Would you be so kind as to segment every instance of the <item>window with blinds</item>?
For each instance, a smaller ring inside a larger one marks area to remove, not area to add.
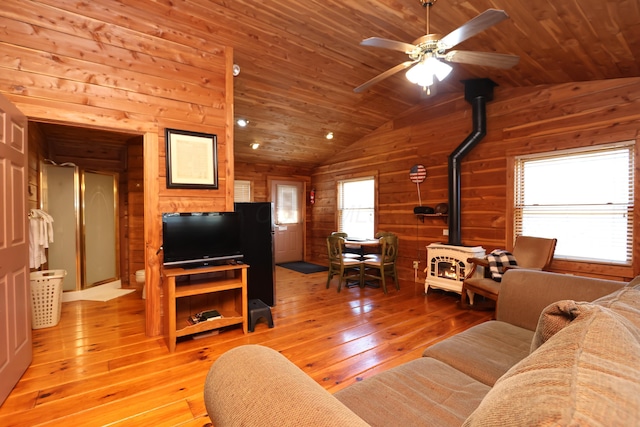
[[[634,191],[634,143],[630,141],[585,149],[565,151],[518,157],[515,162],[514,232],[518,235],[558,238],[554,257],[575,260],[622,263],[631,264],[632,258]]]
[[[251,181],[245,180],[234,180],[234,202],[240,202],[238,203],[247,202],[251,202]]]
[[[347,233],[349,237],[368,239],[374,237],[375,221],[375,179],[371,177],[338,181],[338,231]]]

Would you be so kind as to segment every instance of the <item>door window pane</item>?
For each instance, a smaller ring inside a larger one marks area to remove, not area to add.
[[[298,201],[298,193],[297,186],[293,185],[287,185],[277,184],[277,201],[276,205],[277,209],[276,214],[278,224],[295,224],[299,222]]]

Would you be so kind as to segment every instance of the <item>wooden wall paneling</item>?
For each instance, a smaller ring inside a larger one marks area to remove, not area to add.
[[[144,173],[144,242],[146,299],[145,310],[146,332],[147,336],[157,336],[163,332],[162,309],[162,284],[161,280],[162,256],[159,252],[162,245],[161,235],[162,229],[160,214],[158,193],[160,188],[158,164],[160,139],[158,131],[145,134],[143,139]]]
[[[11,70],[18,68],[15,57],[26,58],[25,70],[33,71],[34,63],[47,72],[33,84],[19,74],[15,91],[32,85],[32,97],[63,88],[67,97],[91,94],[86,103],[102,103],[97,86],[154,97],[166,88],[174,94],[168,98],[206,106],[208,93],[197,88],[208,84],[213,94],[219,88],[208,75],[196,81],[206,69],[220,75],[205,64],[219,45],[232,46],[243,74],[235,80],[236,90],[243,95],[236,100],[237,111],[255,124],[238,135],[239,144],[236,155],[245,162],[294,162],[312,168],[379,127],[385,121],[418,103],[432,104],[437,97],[426,97],[399,74],[378,84],[362,94],[353,94],[354,87],[397,63],[398,53],[358,45],[362,38],[374,35],[410,42],[424,30],[424,11],[415,0],[399,6],[395,0],[377,0],[373,2],[309,2],[300,6],[288,0],[265,1],[258,7],[250,0],[169,2],[135,0],[79,2],[72,0],[6,0],[0,16],[9,18],[0,37],[11,53],[2,62]],[[504,5],[511,18],[464,42],[469,50],[492,50],[521,56],[518,66],[505,71],[456,63],[450,77],[437,85],[439,94],[461,91],[463,78],[490,77],[503,87],[509,87],[638,76],[639,37],[636,25],[640,11],[634,1],[623,4],[593,0],[573,1],[560,6],[548,0],[534,4],[521,0]],[[433,29],[444,35],[489,7],[497,7],[491,0],[480,0],[461,8],[459,2],[440,3],[434,10]],[[175,114],[188,114],[184,103],[154,113],[170,119],[179,119]],[[257,153],[248,147],[257,138],[265,142],[263,151]],[[70,43],[56,43],[53,51],[42,47],[66,37]],[[330,142],[322,139],[327,129],[337,136]],[[443,115],[454,103],[430,112]],[[185,79],[171,79],[174,69]],[[22,46],[14,45],[14,39],[26,39]],[[144,102],[148,109],[161,104]],[[597,21],[612,25],[587,25]],[[194,108],[190,114],[202,113]]]
[[[228,167],[229,163],[228,143],[225,126],[213,127],[206,127],[185,122],[161,121],[160,125],[158,166],[159,172],[159,195],[158,206],[161,212],[217,211],[224,211],[233,210],[233,205],[229,206],[226,188],[228,182],[232,182],[227,175],[232,170]],[[217,143],[217,159],[218,189],[170,189],[166,187],[167,168],[166,161],[166,147],[165,128],[172,128],[197,132],[211,133],[216,135]]]
[[[127,189],[128,195],[126,207],[126,219],[125,224],[128,243],[128,280],[130,284],[136,283],[136,279],[135,275],[138,270],[144,270],[145,266],[144,247],[144,169],[143,138],[137,138],[128,142],[127,147]]]
[[[510,156],[633,139],[638,141],[640,101],[640,77],[605,81],[505,89],[497,87],[492,101],[487,104],[487,136],[463,159],[461,180],[462,202],[461,233],[463,244],[471,246],[482,245],[488,250],[508,247],[510,219],[512,215],[509,196],[508,163]],[[412,259],[429,243],[448,240],[441,232],[448,226],[440,219],[429,219],[416,223],[411,204],[417,204],[417,192],[414,184],[407,179],[404,185],[402,177],[414,163],[424,164],[427,169],[427,177],[421,188],[423,204],[428,206],[448,201],[447,157],[472,131],[471,107],[460,95],[443,96],[405,113],[344,151],[334,161],[314,169],[311,185],[316,188],[318,201],[312,209],[314,221],[310,234],[316,240],[310,243],[310,257],[319,260],[326,260],[324,239],[334,226],[335,190],[336,175],[356,172],[367,167],[380,168],[379,192],[380,226],[400,233],[400,275],[403,280],[413,280]],[[637,231],[634,235],[634,265],[630,267],[604,264],[577,263],[555,260],[551,267],[555,271],[625,280],[640,273],[638,258],[639,237]],[[364,148],[364,163],[353,161]],[[398,150],[400,155],[388,155],[394,149]]]
[[[282,179],[292,179],[306,182],[310,182],[310,178],[312,169],[308,168],[282,165],[264,164],[259,163],[255,164],[240,162],[235,162],[235,179],[240,180],[247,180],[251,182],[254,202],[270,202],[270,190],[268,187],[268,179],[275,177],[282,177]]]
[[[47,148],[46,141],[41,129],[37,123],[28,122],[28,159],[29,163],[28,176],[28,209],[36,209],[40,208],[41,192],[41,185],[40,174],[42,162],[47,154]]]
[[[225,119],[224,123],[225,139],[225,158],[223,175],[224,179],[225,204],[228,211],[234,211],[234,185],[233,181],[235,177],[234,134],[235,125],[234,106],[234,85],[233,81],[234,77],[233,72],[234,56],[232,47],[224,51],[225,57],[225,64],[226,64],[224,77],[225,83],[224,91]]]
[[[118,174],[118,192],[117,197],[118,203],[117,230],[118,234],[117,239],[118,248],[117,252],[118,260],[118,264],[116,270],[119,274],[122,285],[127,286],[131,283],[136,283],[130,281],[129,261],[130,253],[130,244],[126,226],[127,220],[128,188],[126,170],[126,162],[124,163],[125,170]]]
[[[233,191],[226,188],[233,174],[232,94],[228,80],[231,74],[232,51],[221,44],[217,35],[205,30],[204,21],[198,20],[198,25],[166,12],[172,7],[125,1],[115,9],[111,1],[99,0],[84,4],[65,0],[47,1],[8,2],[0,12],[4,30],[0,34],[0,51],[4,52],[0,66],[0,91],[31,120],[139,134],[145,134],[144,209],[144,257],[149,285],[147,300],[147,334],[154,335],[161,333],[160,302],[160,264],[156,255],[160,240],[160,208],[174,207],[191,210],[221,210],[231,205]],[[212,131],[218,134],[218,154],[222,166],[219,170],[219,192],[166,192],[163,151],[148,144],[164,145],[163,131],[167,122],[177,128],[200,131]],[[96,153],[94,162],[106,153]],[[202,29],[193,33],[193,26],[198,26]],[[158,32],[158,23],[162,23],[162,31]]]

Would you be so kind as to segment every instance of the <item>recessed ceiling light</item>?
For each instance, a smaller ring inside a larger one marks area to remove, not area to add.
[[[325,138],[329,140],[333,139],[334,135],[333,132],[328,132],[325,137],[327,137]]]
[[[249,146],[251,146],[251,148],[255,150],[259,148],[260,144],[258,143],[253,143]]]
[[[238,126],[242,127],[246,127],[248,125],[249,121],[245,119],[238,119],[237,122]]]

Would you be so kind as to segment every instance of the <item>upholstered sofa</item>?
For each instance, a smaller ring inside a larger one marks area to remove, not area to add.
[[[418,426],[531,426],[535,425],[590,426],[625,426],[640,425],[640,277],[626,283],[536,271],[512,270],[504,274],[495,319],[476,326],[427,348],[422,357],[360,381],[332,395],[279,353],[265,346],[247,345],[228,351],[213,364],[206,379],[204,394],[207,409],[215,427],[234,426]]]

